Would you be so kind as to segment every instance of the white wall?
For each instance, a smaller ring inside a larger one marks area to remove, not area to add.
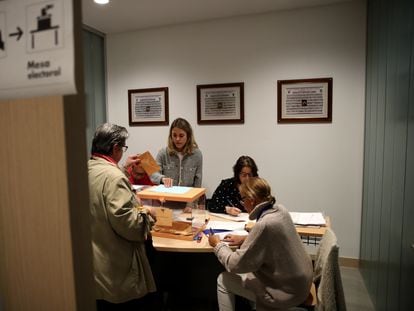
[[[365,69],[365,2],[358,1],[314,8],[279,12],[111,35],[107,36],[108,82],[108,120],[127,127],[130,133],[128,144],[131,152],[141,152],[148,150],[155,156],[158,150],[166,144],[169,127],[128,127],[128,98],[127,93],[128,89],[156,87],[169,87],[170,122],[177,117],[184,117],[192,123],[196,138],[204,157],[203,186],[207,188],[209,197],[222,179],[232,176],[232,165],[240,155],[251,155],[259,165],[259,174],[270,182],[276,199],[292,211],[322,211],[331,217],[333,227],[338,236],[341,249],[340,257],[359,257],[362,187]],[[333,77],[333,122],[329,124],[306,124],[284,125],[277,123],[276,80],[313,78],[318,77]],[[196,84],[245,82],[245,123],[241,125],[197,125],[196,106]]]

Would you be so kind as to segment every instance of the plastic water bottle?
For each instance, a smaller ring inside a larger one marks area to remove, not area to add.
[[[193,230],[197,231],[198,230],[203,226],[205,225],[209,217],[208,216],[208,212],[206,209],[205,202],[205,198],[204,196],[197,201],[198,202],[193,202],[192,211],[192,226]]]

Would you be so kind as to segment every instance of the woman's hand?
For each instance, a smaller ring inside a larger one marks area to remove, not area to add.
[[[236,216],[240,214],[241,212],[242,211],[238,208],[233,206],[226,206],[225,209],[227,214],[234,216]]]
[[[215,247],[220,241],[220,240],[219,236],[214,234],[210,234],[208,237],[208,239],[210,246]]]
[[[246,236],[242,236],[238,235],[229,234],[225,236],[223,240],[224,242],[228,242],[230,246],[238,246],[242,244],[246,238]]]
[[[162,177],[162,182],[164,185],[164,186],[168,188],[168,187],[172,187],[173,185],[173,179],[171,178],[164,177],[163,179]]]

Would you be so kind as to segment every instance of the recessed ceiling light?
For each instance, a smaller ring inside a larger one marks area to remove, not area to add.
[[[94,0],[95,3],[100,4],[105,4],[109,3],[109,0]]]

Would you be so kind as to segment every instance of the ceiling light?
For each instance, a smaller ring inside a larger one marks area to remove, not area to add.
[[[109,0],[94,0],[95,3],[100,4],[105,4],[109,3]]]

